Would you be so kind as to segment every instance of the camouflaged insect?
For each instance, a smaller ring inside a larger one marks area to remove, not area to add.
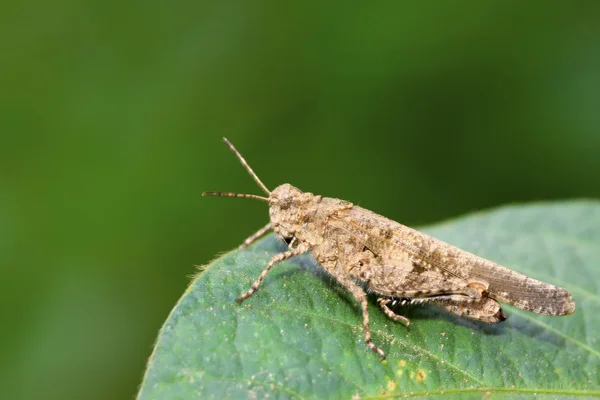
[[[267,189],[237,150],[228,140],[224,140],[268,197],[226,192],[204,192],[204,196],[220,196],[252,198],[268,202],[270,222],[242,243],[242,247],[248,246],[271,229],[290,246],[288,250],[273,257],[248,291],[237,298],[240,303],[254,294],[272,266],[286,259],[310,251],[314,258],[361,304],[365,339],[369,348],[385,359],[385,353],[371,341],[366,290],[377,294],[379,306],[388,317],[407,326],[411,323],[406,317],[397,314],[388,307],[397,303],[432,303],[456,315],[488,323],[496,323],[507,319],[499,303],[503,302],[534,313],[559,316],[573,313],[576,305],[570,294],[562,288],[536,280],[465,251],[346,201],[303,192],[289,184],[282,184],[272,191]]]

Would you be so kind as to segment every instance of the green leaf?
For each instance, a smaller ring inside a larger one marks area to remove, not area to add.
[[[583,398],[600,397],[600,214],[600,203],[592,201],[505,207],[494,211],[476,214],[423,229],[427,233],[530,276],[569,289],[577,303],[576,313],[565,317],[540,316],[506,306],[507,321],[497,325],[487,325],[451,316],[432,306],[413,306],[400,309],[413,323],[407,328],[386,318],[371,297],[370,308],[373,339],[388,355],[385,363],[364,344],[360,310],[350,296],[306,255],[281,263],[272,270],[255,295],[240,305],[234,299],[247,290],[273,255],[285,249],[272,234],[244,251],[233,251],[214,261],[196,278],[173,310],[162,328],[138,395],[138,399],[246,398],[397,398],[480,398],[490,391],[494,398]]]

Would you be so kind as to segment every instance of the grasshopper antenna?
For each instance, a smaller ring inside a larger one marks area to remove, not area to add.
[[[225,138],[223,138],[225,142],[229,147],[256,182],[262,189],[266,193],[270,195],[271,193],[263,183],[252,169],[247,162],[243,157],[231,143]],[[268,202],[269,198],[261,196],[250,194],[244,194],[229,192],[203,192],[201,196],[216,196],[227,197],[248,198],[255,199]]]
[[[229,192],[204,192],[203,191],[202,196],[210,196],[229,197],[246,198],[250,198],[259,200],[267,202],[270,200],[266,197],[250,194],[245,194]]]
[[[240,161],[259,186],[261,187],[264,192],[270,195],[271,193],[263,183],[252,169],[244,158],[227,138],[222,138],[225,142]]]

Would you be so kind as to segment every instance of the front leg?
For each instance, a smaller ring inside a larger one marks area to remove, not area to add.
[[[273,257],[262,272],[258,278],[247,292],[241,295],[236,299],[239,304],[251,296],[258,288],[260,284],[264,279],[271,268],[276,264],[284,260],[301,254],[305,252],[309,249],[309,245],[306,243],[301,243],[298,247],[289,250],[278,254]]]
[[[272,228],[272,226],[270,222],[269,223],[255,233],[249,237],[240,245],[240,249],[246,248],[254,242],[261,237]]]

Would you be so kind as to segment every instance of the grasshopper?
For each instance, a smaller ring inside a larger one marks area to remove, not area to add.
[[[575,302],[565,289],[536,280],[456,247],[344,200],[304,192],[289,184],[283,184],[271,191],[267,188],[233,145],[224,137],[225,142],[268,197],[228,192],[204,192],[202,196],[221,196],[257,199],[269,203],[270,222],[244,241],[241,247],[246,247],[271,230],[288,246],[288,250],[273,256],[249,290],[236,299],[240,303],[252,296],[273,266],[282,261],[309,251],[317,262],[346,289],[351,293],[361,306],[365,341],[368,347],[384,360],[386,354],[372,342],[366,291],[376,293],[378,304],[386,316],[406,326],[410,324],[409,319],[394,312],[390,307],[396,304],[429,303],[439,306],[452,314],[488,323],[497,323],[505,320],[506,316],[501,307],[500,301],[534,313],[557,316],[572,314],[575,310]]]

